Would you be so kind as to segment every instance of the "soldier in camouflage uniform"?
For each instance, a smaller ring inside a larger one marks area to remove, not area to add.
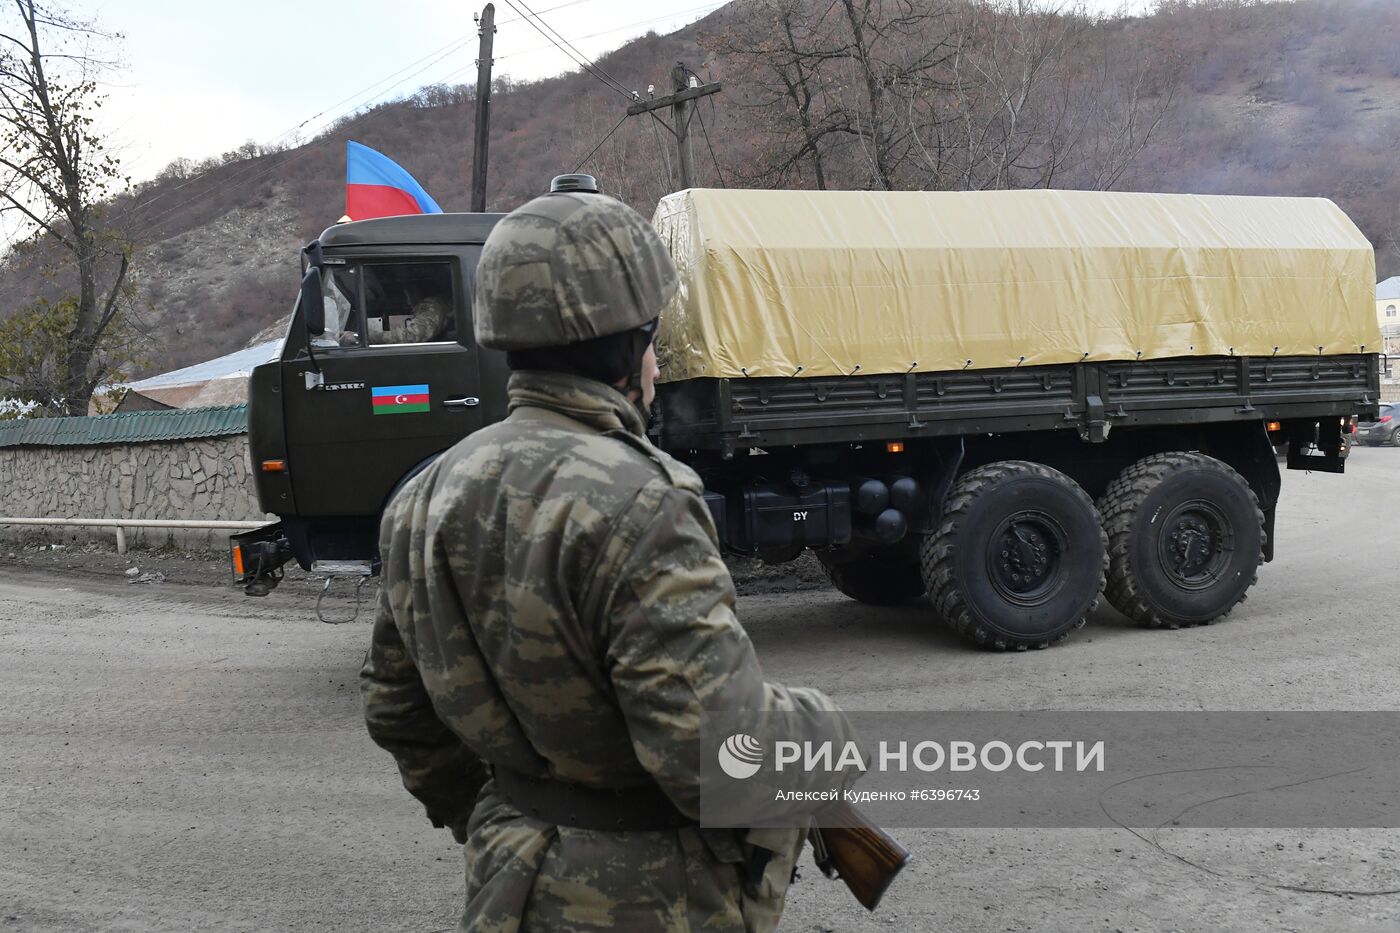
[[[428,817],[466,843],[466,902],[461,931],[746,931],[774,929],[805,834],[797,829],[737,831],[696,826],[701,771],[699,737],[702,710],[836,710],[821,692],[768,683],[734,611],[735,593],[696,474],[647,442],[642,411],[650,402],[656,363],[651,343],[659,311],[676,290],[676,270],[651,226],[623,204],[598,194],[554,193],[531,201],[500,221],[482,251],[475,302],[477,340],[510,354],[509,417],[466,438],[407,484],[386,509],[380,539],[384,581],[361,687],[369,732],[396,757],[405,787],[426,805]],[[813,716],[799,740],[844,742],[851,738],[843,716]]]
[[[451,311],[448,301],[440,296],[427,296],[412,305],[411,315],[401,326],[385,331],[378,319],[370,319],[366,341],[371,345],[387,345],[428,342],[442,339],[450,320]]]

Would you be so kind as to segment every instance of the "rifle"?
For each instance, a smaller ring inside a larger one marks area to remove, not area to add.
[[[838,802],[823,810],[823,822],[836,824],[811,829],[810,837],[817,866],[829,878],[840,878],[860,903],[869,911],[874,911],[890,884],[912,857],[911,853],[891,836],[848,803]]]

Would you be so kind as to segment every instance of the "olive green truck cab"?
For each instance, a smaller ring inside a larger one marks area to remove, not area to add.
[[[655,443],[699,472],[723,549],[779,564],[812,549],[839,591],[870,604],[927,599],[928,609],[980,648],[1044,648],[1073,632],[1103,596],[1140,625],[1173,627],[1208,622],[1234,608],[1274,552],[1274,517],[1282,487],[1274,446],[1286,445],[1288,468],[1343,473],[1345,425],[1378,409],[1380,362],[1356,297],[1374,284],[1369,247],[1333,206],[1290,199],[1196,199],[1059,192],[1001,192],[953,197],[916,193],[684,192],[664,199],[655,219],[682,272],[681,296],[662,316],[658,348],[663,370],[650,430]],[[434,214],[337,224],[303,250],[305,276],[280,358],[257,367],[250,378],[249,443],[259,501],[279,522],[231,539],[234,576],[250,595],[266,595],[287,561],[330,574],[376,574],[378,519],[395,491],[456,442],[506,415],[505,355],[474,344],[471,314],[474,267],[498,214]],[[1260,223],[1264,210],[1291,213],[1294,223]],[[419,329],[429,307],[448,311]]]
[[[282,519],[279,525],[234,537],[234,557],[254,595],[275,583],[275,568],[292,556],[305,568],[347,573],[372,570],[377,557],[377,517],[397,486],[465,435],[504,416],[505,356],[476,346],[471,339],[470,294],[476,260],[497,215],[436,214],[371,220],[334,226],[303,251],[308,270],[279,359],[254,368],[249,385],[249,441],[257,494],[262,507]],[[426,280],[444,291],[452,318],[437,339],[419,343],[370,344],[368,321],[388,322],[408,311],[403,295],[406,281]],[[409,403],[422,394],[427,403]]]

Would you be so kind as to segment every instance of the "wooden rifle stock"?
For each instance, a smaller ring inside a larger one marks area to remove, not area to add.
[[[838,802],[825,809],[822,814],[822,823],[833,824],[811,830],[811,840],[818,867],[829,877],[839,877],[867,910],[874,911],[890,884],[911,858],[911,853],[896,840],[848,803]]]

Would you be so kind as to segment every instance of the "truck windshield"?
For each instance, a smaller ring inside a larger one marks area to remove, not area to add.
[[[323,283],[326,314],[326,333],[338,346],[369,348],[379,346],[456,340],[457,334],[452,268],[451,261],[351,262],[343,264],[327,263]]]

